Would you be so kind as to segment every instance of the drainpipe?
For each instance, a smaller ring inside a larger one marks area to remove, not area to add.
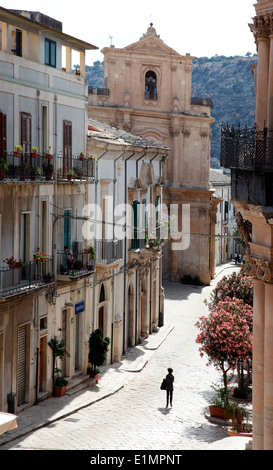
[[[126,277],[127,267],[126,269],[127,263],[127,236],[125,231],[124,244],[124,283],[123,304],[123,355],[125,352],[125,325],[126,305]],[[132,158],[135,154],[134,150],[133,153],[126,159],[125,160],[125,171],[124,180],[125,202],[125,208],[126,208],[127,202],[128,198],[127,197],[127,161]],[[127,213],[126,209],[125,209],[125,224],[127,224]]]

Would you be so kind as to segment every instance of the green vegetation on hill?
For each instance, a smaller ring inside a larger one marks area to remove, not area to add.
[[[221,125],[228,122],[236,126],[240,123],[243,126],[252,126],[255,122],[255,103],[254,78],[251,69],[251,64],[257,64],[258,55],[245,54],[247,56],[240,56],[228,57],[216,55],[210,58],[206,57],[196,58],[193,62],[192,87],[192,97],[211,98],[213,102],[214,106],[211,111],[212,117],[216,120],[212,125],[211,152],[211,165],[214,169],[219,167],[220,151]],[[89,81],[89,85],[95,87],[104,87],[104,62],[96,61],[92,66],[86,66],[86,75]]]
[[[236,126],[240,123],[241,127],[254,125],[255,121],[255,102],[254,79],[251,69],[251,64],[257,64],[257,55],[251,57],[248,53],[246,56],[237,56],[231,57],[219,56],[215,56],[209,59],[206,57],[196,58],[193,62],[192,87],[192,97],[212,98],[214,106],[210,112],[215,121],[212,125],[211,152],[211,166],[215,168],[219,167],[220,153],[221,125],[227,122]]]

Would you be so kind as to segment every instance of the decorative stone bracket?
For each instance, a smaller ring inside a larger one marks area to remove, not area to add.
[[[266,261],[262,259],[255,258],[249,255],[246,255],[245,258],[246,263],[246,267],[245,269],[247,274],[250,276],[255,277],[253,278],[263,281],[261,282],[273,283],[273,262]]]

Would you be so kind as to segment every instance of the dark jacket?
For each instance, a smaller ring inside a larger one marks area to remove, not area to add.
[[[174,378],[173,374],[169,373],[166,376],[166,390],[173,390],[173,386]]]

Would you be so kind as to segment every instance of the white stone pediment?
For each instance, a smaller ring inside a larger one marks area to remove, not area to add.
[[[122,51],[142,52],[157,53],[171,55],[175,55],[178,57],[182,57],[175,50],[167,46],[162,40],[157,37],[152,36],[149,36],[142,38],[137,42],[125,47]]]

